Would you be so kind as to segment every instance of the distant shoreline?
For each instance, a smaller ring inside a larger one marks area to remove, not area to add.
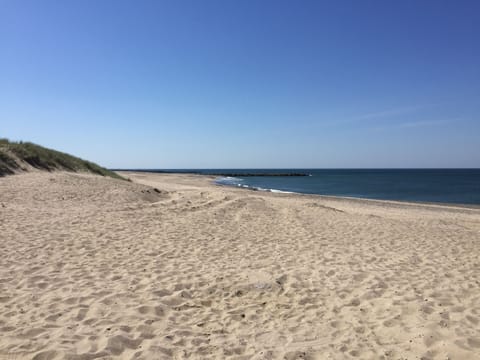
[[[137,172],[174,174],[186,174],[207,175],[214,176],[237,177],[303,177],[310,176],[310,174],[302,172],[282,172],[278,173],[272,172],[261,172],[257,173],[247,172],[246,173],[231,171],[233,172],[228,172],[223,171],[217,172],[214,171],[210,172],[206,172],[191,170],[179,171],[181,170],[154,170],[144,169],[138,170],[116,169],[111,169],[111,171],[120,172],[126,171]]]
[[[416,201],[389,200],[383,199],[378,199],[362,197],[354,197],[335,195],[326,195],[310,193],[287,191],[271,191],[275,189],[261,190],[253,188],[243,187],[213,182],[212,185],[221,186],[254,192],[269,193],[277,195],[294,196],[311,197],[344,201],[372,202],[382,204],[388,205],[393,207],[398,206],[414,206],[437,207],[441,208],[446,207],[458,210],[468,209],[469,210],[480,210],[480,205],[471,204],[453,203],[434,202]],[[209,175],[197,174],[203,176],[207,176]]]
[[[342,201],[351,201],[361,203],[366,203],[396,207],[410,207],[419,206],[436,210],[441,210],[445,208],[462,211],[463,210],[471,210],[473,211],[480,210],[480,205],[455,203],[432,202],[418,201],[410,201],[379,199],[359,197],[354,197],[334,195],[328,195],[300,192],[271,191],[272,189],[259,190],[254,188],[243,187],[232,184],[223,184],[214,181],[213,174],[207,174],[187,172],[171,172],[167,171],[163,172],[157,171],[123,170],[111,170],[114,171],[119,171],[122,176],[128,177],[129,173],[143,173],[165,175],[191,175],[200,176],[203,178],[207,178],[212,186],[226,187],[226,188],[252,192],[258,192],[264,194],[271,194],[275,196],[294,197],[299,196],[303,198],[308,197],[320,199]]]

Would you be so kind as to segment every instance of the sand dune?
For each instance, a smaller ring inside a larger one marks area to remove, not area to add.
[[[428,205],[415,205],[255,192],[211,185],[208,177],[187,175],[126,174],[134,183],[91,175],[34,172],[0,178],[0,359],[90,359],[101,358],[156,359],[480,359],[480,210]]]

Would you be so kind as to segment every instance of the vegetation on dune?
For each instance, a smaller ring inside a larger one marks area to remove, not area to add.
[[[30,142],[13,142],[6,139],[0,139],[0,176],[12,174],[18,171],[26,170],[26,164],[41,170],[51,171],[60,170],[74,172],[86,172],[119,179],[124,179],[114,172],[108,170],[96,164],[73,156],[65,153],[40,146]]]
[[[2,151],[1,146],[0,149],[0,176],[5,175],[13,174],[15,170],[19,167],[15,160],[7,154],[3,152]]]

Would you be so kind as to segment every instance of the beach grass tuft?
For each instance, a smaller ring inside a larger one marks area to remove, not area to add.
[[[124,178],[112,171],[110,171],[94,163],[62,152],[40,146],[34,143],[21,141],[15,142],[1,137],[0,142],[0,176],[12,174],[19,170],[26,170],[25,163],[37,169],[48,171],[60,170],[74,172],[85,172],[125,180]]]

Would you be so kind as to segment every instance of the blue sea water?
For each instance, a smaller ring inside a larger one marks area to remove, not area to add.
[[[480,205],[480,169],[274,169],[205,169],[201,170],[174,170],[184,172],[192,172],[204,174],[233,173],[237,174],[248,173],[281,173],[296,172],[307,173],[311,176],[299,177],[252,176],[220,177],[215,181],[219,184],[249,188],[266,191],[279,191],[349,197],[416,202],[432,202]]]
[[[274,173],[297,172],[307,173],[312,176],[302,177],[254,177],[219,178],[216,182],[230,185],[248,187],[263,190],[272,190],[313,194],[403,201],[451,203],[480,205],[480,169],[343,169],[339,170],[327,169],[254,169],[228,170],[202,170],[203,173],[225,172],[240,173]]]

